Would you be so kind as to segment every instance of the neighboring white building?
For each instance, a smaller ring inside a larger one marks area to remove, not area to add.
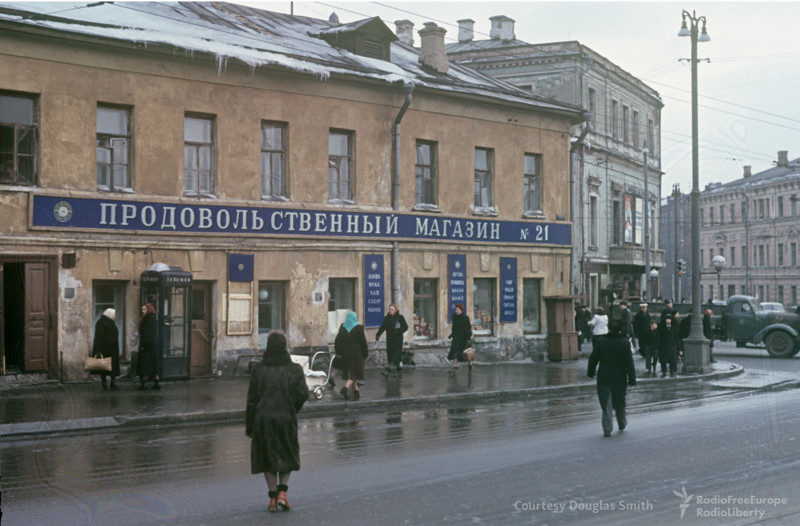
[[[660,249],[659,236],[661,181],[661,136],[660,119],[663,102],[656,91],[600,54],[576,41],[531,44],[515,39],[514,20],[504,16],[491,17],[490,39],[474,40],[473,20],[459,20],[459,42],[446,45],[450,58],[480,71],[529,90],[545,99],[576,105],[589,112],[590,129],[584,133],[586,123],[573,127],[571,199],[574,229],[571,292],[592,306],[621,297],[643,296],[647,272],[644,245],[644,211],[648,203],[650,211],[650,268],[661,269],[664,265],[664,253]],[[526,213],[536,214],[539,209],[535,196],[526,196]],[[644,147],[649,148],[647,172],[647,192],[645,186]],[[651,296],[657,296],[658,282],[651,281]]]

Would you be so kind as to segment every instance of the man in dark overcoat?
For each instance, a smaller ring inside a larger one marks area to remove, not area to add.
[[[675,376],[677,372],[678,351],[680,344],[680,340],[679,327],[672,325],[673,319],[670,315],[664,318],[664,325],[658,328],[659,360],[661,364],[662,378],[666,377],[667,373],[667,368],[669,367],[670,376]]]
[[[628,385],[636,385],[636,377],[630,340],[625,334],[625,329],[623,320],[616,319],[609,322],[609,331],[605,338],[600,338],[590,356],[587,375],[592,379],[597,371],[597,390],[599,402],[602,410],[602,426],[605,437],[609,437],[613,429],[613,420],[612,409],[616,414],[619,431],[623,431],[627,427],[626,408],[626,393]]]

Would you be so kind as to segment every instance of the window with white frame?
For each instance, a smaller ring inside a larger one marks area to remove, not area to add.
[[[30,95],[7,92],[0,92],[0,184],[36,185],[38,181],[38,168],[37,164],[39,119],[38,112],[38,98]]]
[[[102,105],[98,105],[96,119],[97,142],[96,146],[97,156],[97,189],[115,191],[131,189],[130,164],[130,149],[131,143],[130,120],[130,112],[129,108]]]
[[[271,198],[286,198],[286,171],[286,148],[287,128],[285,123],[263,121],[261,128],[261,187],[262,197]]]
[[[214,192],[214,118],[204,116],[186,115],[184,122],[184,168],[185,172],[184,189],[185,194],[196,195],[206,194],[211,196]]]
[[[493,197],[492,193],[493,175],[493,150],[484,148],[475,148],[474,177],[474,207],[488,209],[493,207]]]
[[[285,300],[285,283],[281,282],[275,282],[261,281],[258,286],[258,330],[259,334],[266,334],[275,329],[281,330],[285,330],[284,320]]]
[[[329,201],[340,201],[351,202],[353,199],[353,162],[352,158],[353,142],[353,133],[340,130],[331,130],[329,134]]]

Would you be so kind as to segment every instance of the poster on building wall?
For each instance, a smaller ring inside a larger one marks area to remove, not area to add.
[[[508,258],[500,257],[501,275],[501,314],[500,319],[501,323],[512,323],[517,321],[517,292],[518,288],[517,279],[517,258]]]
[[[648,222],[649,238],[649,242],[650,248],[655,248],[654,235],[654,208],[655,208],[653,203],[648,201],[647,203],[648,213]]]
[[[455,311],[455,305],[460,302],[467,310],[466,291],[466,255],[449,254],[448,257],[449,269],[448,273],[449,291],[449,314],[448,319],[452,321],[452,316]]]
[[[629,195],[624,195],[624,214],[625,218],[624,231],[624,242],[629,243],[633,243],[633,204],[632,202],[633,198]]]
[[[379,327],[383,321],[384,315],[384,272],[383,255],[364,255],[364,304],[365,308],[364,323],[364,327]]]
[[[634,233],[635,235],[634,240],[635,244],[643,245],[643,200],[638,197],[634,199],[635,208],[634,221]]]

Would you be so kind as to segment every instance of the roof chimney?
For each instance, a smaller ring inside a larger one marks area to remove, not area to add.
[[[494,40],[511,41],[515,39],[514,30],[514,20],[504,15],[490,17],[491,24],[490,37]]]
[[[471,19],[463,19],[457,21],[459,28],[458,39],[459,43],[469,42],[473,40],[474,36],[474,32],[473,29],[475,21]]]
[[[414,46],[413,28],[414,26],[413,22],[406,19],[395,21],[396,30],[396,34],[398,38],[401,42],[406,44],[410,46]]]
[[[742,168],[744,169],[743,176],[744,178],[748,178],[751,177],[752,174],[751,169],[752,167],[750,165],[746,165]]]
[[[446,73],[449,68],[449,62],[445,51],[444,38],[446,30],[438,26],[432,22],[425,22],[423,29],[418,32],[421,40],[421,49],[419,58],[419,62],[434,69],[440,73]]]
[[[777,166],[782,167],[787,167],[788,165],[788,151],[778,151],[778,157]]]

